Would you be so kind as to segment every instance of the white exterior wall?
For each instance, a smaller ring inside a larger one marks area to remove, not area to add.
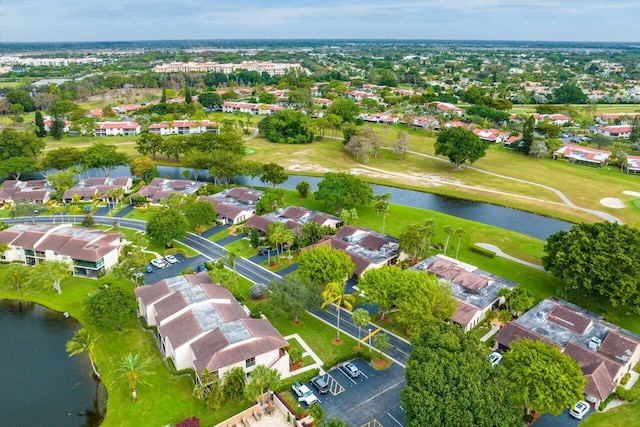
[[[150,128],[152,129],[148,129],[149,133],[154,134],[158,134],[162,136],[170,135],[171,133],[171,129],[169,128]]]
[[[110,269],[118,263],[118,251],[114,246],[114,250],[110,252],[103,257],[105,270],[109,270]]]

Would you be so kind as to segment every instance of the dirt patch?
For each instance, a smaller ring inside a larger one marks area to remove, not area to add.
[[[620,209],[625,208],[626,206],[623,200],[622,200],[618,198],[608,197],[600,200],[600,203],[604,206],[609,208]]]
[[[335,338],[333,339],[332,340],[332,344],[337,345],[341,345],[343,344],[343,340],[341,339],[339,340]]]

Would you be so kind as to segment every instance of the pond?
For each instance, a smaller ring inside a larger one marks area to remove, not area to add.
[[[0,352],[4,360],[0,367],[0,426],[49,426],[78,426],[95,427],[101,425],[106,409],[106,391],[101,383],[93,379],[89,360],[86,354],[69,357],[65,350],[65,344],[81,326],[78,322],[60,313],[32,303],[15,301],[0,300]]]

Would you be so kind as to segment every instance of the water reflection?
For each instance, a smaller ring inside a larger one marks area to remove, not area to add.
[[[65,350],[65,344],[80,327],[78,322],[59,313],[33,303],[14,301],[0,300],[0,352],[3,356],[3,362],[0,366],[0,426],[76,426],[96,427],[100,425],[105,414],[107,395],[102,384],[93,379],[88,356],[84,354],[70,358]]]

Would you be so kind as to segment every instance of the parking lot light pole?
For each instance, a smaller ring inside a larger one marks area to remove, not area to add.
[[[368,328],[368,336],[369,342],[370,354],[372,350],[371,343],[371,328]]]

